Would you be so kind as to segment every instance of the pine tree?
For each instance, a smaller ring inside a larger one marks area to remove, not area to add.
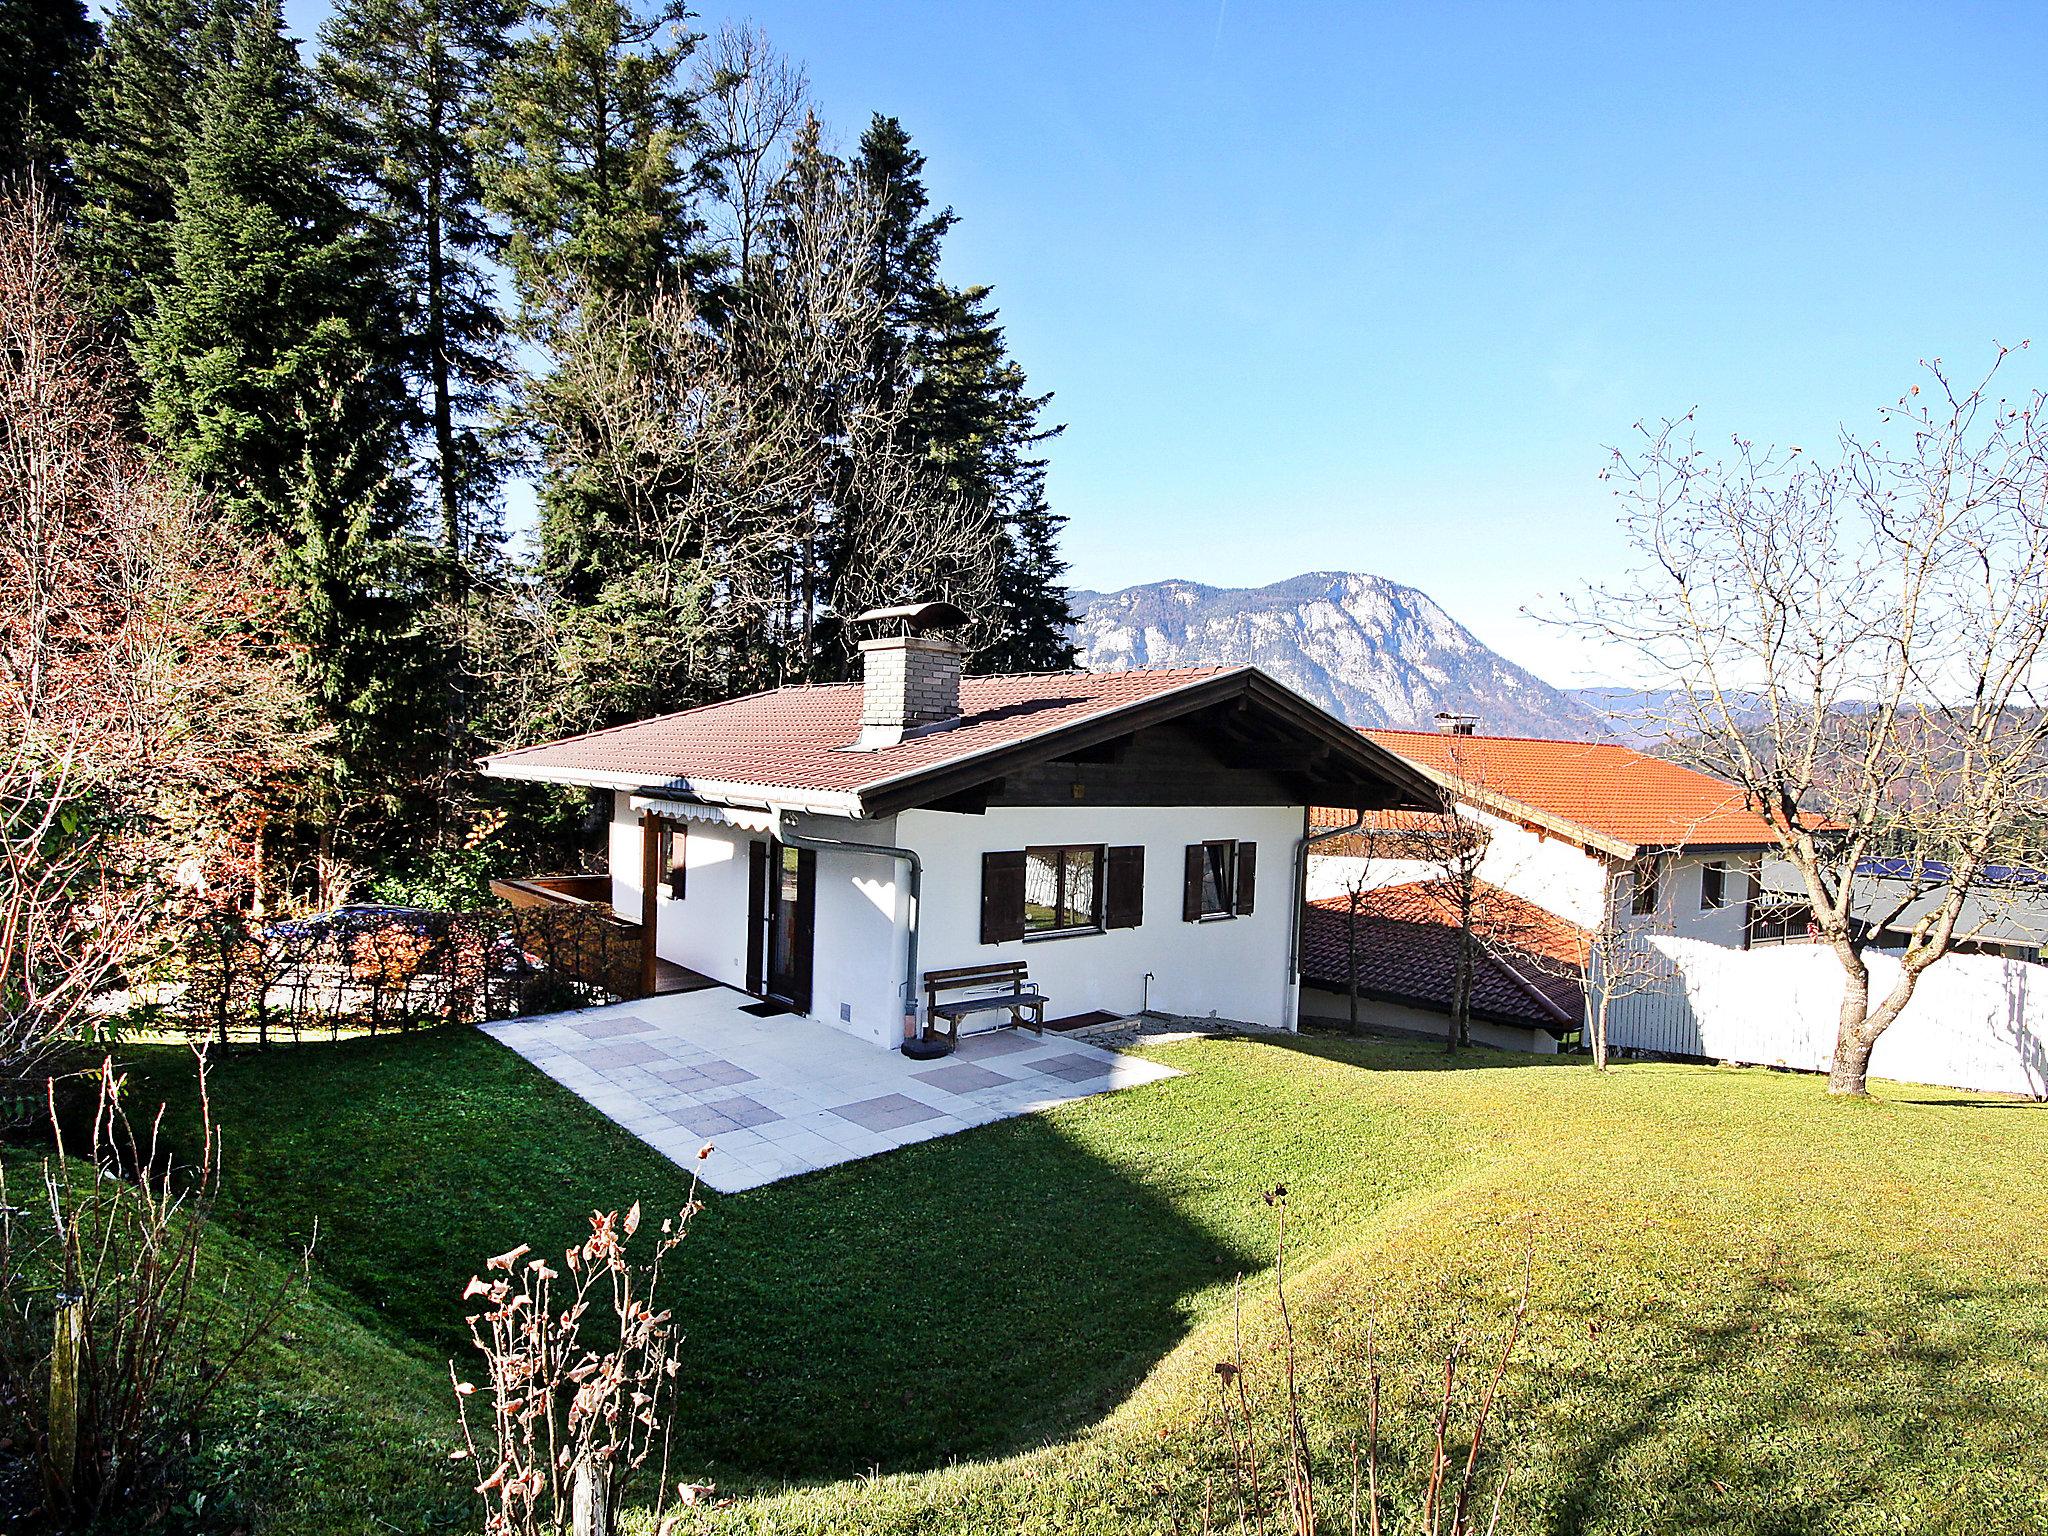
[[[403,363],[418,392],[443,545],[458,573],[480,543],[494,542],[495,521],[484,516],[498,477],[478,430],[508,379],[504,324],[494,297],[488,260],[502,246],[483,212],[472,138],[482,122],[491,78],[511,52],[511,35],[522,10],[519,0],[340,0],[322,30],[321,78],[338,122],[350,125],[359,164],[357,200],[388,231],[395,245],[404,324]]]
[[[137,349],[146,388],[144,423],[176,466],[209,493],[238,529],[271,547],[314,694],[337,739],[332,784],[344,796],[387,781],[419,745],[420,713],[432,700],[419,679],[409,521],[393,337],[399,322],[389,299],[388,248],[352,213],[337,184],[342,155],[316,107],[310,78],[282,27],[276,0],[267,0],[240,23],[203,89],[199,121],[175,204],[169,269],[141,323]]]
[[[246,0],[122,0],[104,26],[104,45],[92,63],[80,127],[70,151],[79,210],[75,249],[80,272],[103,316],[128,333],[149,304],[149,285],[162,280],[170,269],[170,231],[206,79],[228,50],[236,22],[246,11]]]
[[[0,0],[0,133],[0,183],[36,170],[54,177],[60,186],[67,167],[64,145],[77,135],[88,64],[98,41],[98,31],[80,0]]]
[[[703,243],[692,199],[704,176],[694,157],[700,127],[685,70],[699,37],[686,29],[683,5],[665,0],[643,15],[626,0],[544,0],[494,87],[479,141],[479,173],[486,205],[510,225],[505,257],[519,300],[521,338],[544,356],[565,351],[588,303],[599,298],[645,302],[666,287],[695,288],[714,270],[715,256]],[[520,414],[539,444],[543,472],[540,499],[541,570],[553,589],[572,603],[589,605],[632,552],[618,499],[561,470],[561,438],[579,431],[582,405],[554,391],[545,370],[526,382]]]
[[[950,209],[932,213],[922,179],[925,160],[896,119],[877,114],[862,137],[854,167],[880,201],[883,212],[874,277],[887,319],[873,362],[879,379],[909,379],[908,431],[950,491],[987,511],[1002,532],[997,594],[997,640],[977,653],[976,665],[999,672],[1070,667],[1075,653],[1067,634],[1073,620],[1067,604],[1056,540],[1065,520],[1052,510],[1045,497],[1046,460],[1034,450],[1063,429],[1039,424],[1051,394],[1033,395],[1021,366],[1011,357],[987,286],[952,288],[938,275],[943,238],[957,220]]]

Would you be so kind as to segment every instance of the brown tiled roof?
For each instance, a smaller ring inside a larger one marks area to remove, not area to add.
[[[1740,788],[1722,779],[1616,744],[1372,729],[1366,737],[1454,784],[1476,803],[1512,815],[1519,809],[1543,826],[1625,855],[1639,848],[1763,847],[1774,842],[1767,820],[1745,805]]]
[[[1440,860],[1451,851],[1451,835],[1457,830],[1446,812],[1398,810],[1367,811],[1361,830],[1319,840],[1311,849],[1314,855],[1401,860]],[[1311,826],[1318,833],[1349,827],[1358,819],[1357,813],[1336,808],[1312,807]]]
[[[1588,939],[1583,929],[1495,886],[1480,887],[1484,939],[1476,947],[1471,996],[1472,1015],[1495,1022],[1561,1028],[1576,1024],[1583,1016],[1582,974]],[[1460,938],[1454,905],[1440,888],[1417,882],[1364,892],[1358,914],[1357,955],[1360,992],[1365,995],[1448,1013]],[[1309,903],[1304,915],[1302,974],[1309,984],[1340,992],[1347,990],[1348,897],[1334,897]]]
[[[495,755],[487,760],[494,771],[549,770],[611,774],[656,784],[687,779],[803,790],[860,792],[892,778],[1011,744],[1244,668],[1203,667],[1102,673],[1068,673],[966,677],[961,680],[961,721],[957,726],[874,751],[849,750],[860,729],[862,686],[852,683],[786,687]]]

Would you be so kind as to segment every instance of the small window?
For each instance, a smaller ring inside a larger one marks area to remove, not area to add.
[[[1026,848],[1025,852],[1024,913],[1026,937],[1092,931],[1101,927],[1101,869],[1104,849],[1094,845]]]
[[[1235,909],[1236,865],[1237,844],[1231,841],[1209,841],[1202,845],[1203,852],[1200,915],[1206,917],[1230,915]]]
[[[1702,866],[1700,908],[1704,911],[1719,910],[1727,905],[1727,866],[1719,862],[1710,862]]]
[[[1634,867],[1633,879],[1634,885],[1631,912],[1637,916],[1653,915],[1659,908],[1663,867],[1662,857],[1654,855],[1638,861]]]
[[[661,828],[658,855],[658,866],[662,882],[671,898],[680,900],[685,896],[687,829],[678,823],[664,822]]]

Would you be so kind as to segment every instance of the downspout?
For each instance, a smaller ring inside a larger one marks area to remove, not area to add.
[[[918,950],[922,863],[914,849],[815,836],[794,831],[788,821],[795,813],[785,807],[771,807],[776,817],[775,835],[779,841],[801,848],[838,851],[888,858],[905,863],[907,871],[908,917],[905,971],[903,982],[903,1046],[907,1050],[917,1036]]]
[[[1296,989],[1296,1023],[1298,1028],[1299,1012],[1300,953],[1305,916],[1306,894],[1306,867],[1310,846],[1316,843],[1362,831],[1371,812],[1360,810],[1351,824],[1317,832],[1309,831],[1307,825],[1308,809],[1304,809],[1304,833],[1295,848],[1293,926],[1290,942],[1288,969],[1288,984]]]

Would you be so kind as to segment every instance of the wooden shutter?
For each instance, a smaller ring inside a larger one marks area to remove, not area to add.
[[[1141,926],[1143,913],[1144,848],[1140,846],[1110,847],[1106,851],[1104,926],[1107,930]]]
[[[1253,914],[1256,880],[1256,860],[1257,844],[1250,842],[1239,842],[1236,853],[1236,867],[1235,912],[1242,917]]]
[[[760,840],[749,840],[749,904],[747,954],[747,991],[760,995],[765,985],[765,931],[768,911],[769,883],[769,844]]]
[[[1026,856],[1023,850],[985,851],[982,860],[981,937],[982,944],[997,944],[1023,938],[1025,931],[1025,882]]]
[[[1183,922],[1198,922],[1202,915],[1203,884],[1207,857],[1205,844],[1187,844],[1185,855],[1183,899]]]

